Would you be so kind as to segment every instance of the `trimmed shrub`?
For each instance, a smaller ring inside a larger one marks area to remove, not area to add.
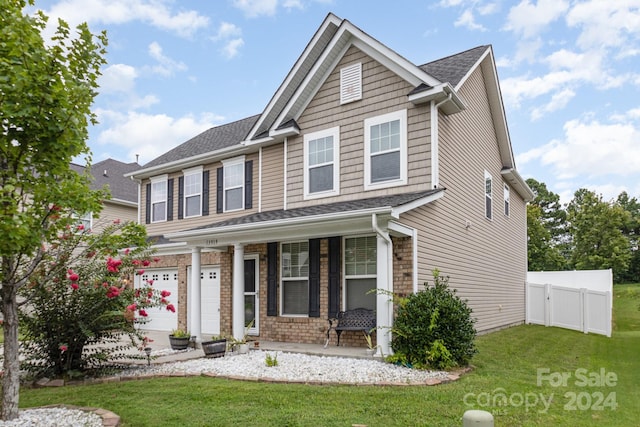
[[[392,332],[392,347],[395,353],[391,361],[399,361],[417,368],[449,369],[453,367],[466,365],[477,351],[474,342],[476,334],[474,326],[475,321],[471,316],[472,311],[464,301],[448,285],[449,277],[441,277],[438,270],[433,270],[434,286],[425,285],[425,289],[406,298],[399,304]]]

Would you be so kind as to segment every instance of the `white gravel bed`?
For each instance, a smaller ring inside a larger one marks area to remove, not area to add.
[[[103,422],[101,417],[93,413],[79,410],[62,408],[39,408],[35,409],[20,410],[18,419],[10,421],[0,421],[0,426],[5,427],[103,427]]]
[[[267,379],[276,381],[354,384],[377,384],[386,383],[423,384],[430,379],[445,379],[449,373],[440,371],[428,371],[411,369],[372,359],[361,359],[311,355],[274,351],[253,350],[246,354],[226,356],[212,359],[204,358],[133,368],[122,372],[121,376],[154,375],[170,375],[174,374],[195,375],[207,373],[228,377],[254,379]],[[267,355],[277,358],[277,366],[267,366],[266,361]]]
[[[275,351],[253,350],[246,354],[228,356],[213,359],[203,358],[145,366],[139,366],[121,371],[120,376],[187,375],[197,375],[208,373],[226,377],[267,380],[284,382],[360,384],[424,384],[427,380],[438,379],[442,380],[447,378],[448,372],[416,370],[394,365],[373,359],[361,359],[310,355]],[[41,408],[20,411],[19,419],[6,422],[0,421],[0,427],[102,427],[102,419],[98,415],[80,410],[60,408]],[[266,366],[267,355],[277,359],[277,366]]]

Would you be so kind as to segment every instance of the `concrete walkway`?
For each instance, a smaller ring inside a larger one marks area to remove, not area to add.
[[[330,343],[325,349],[323,344],[315,344],[293,343],[266,341],[249,341],[250,349],[258,349],[268,351],[275,351],[301,353],[319,356],[327,356],[357,358],[371,358],[367,355],[364,347],[335,346],[335,341]],[[195,359],[205,357],[202,349],[197,344],[195,349],[191,348],[183,351],[172,351],[170,348],[169,337],[169,333],[165,331],[145,331],[145,335],[152,340],[149,345],[155,358],[151,363],[156,364]],[[146,361],[141,361],[138,363],[146,363]]]

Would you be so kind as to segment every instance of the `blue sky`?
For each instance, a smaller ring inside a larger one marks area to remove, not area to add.
[[[95,162],[109,157],[128,162],[137,159],[142,164],[208,128],[261,113],[329,11],[350,22],[417,65],[483,44],[493,44],[517,168],[524,177],[544,182],[567,203],[578,188],[586,187],[611,200],[624,190],[640,198],[640,0],[522,0],[445,0],[437,1],[393,0],[197,0],[46,0],[35,4],[53,18],[61,17],[73,25],[87,21],[93,33],[106,29],[109,37],[108,62],[101,79],[101,92],[93,106],[101,124],[91,129],[89,142]]]

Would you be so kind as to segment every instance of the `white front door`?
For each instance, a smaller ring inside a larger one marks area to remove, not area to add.
[[[203,340],[209,340],[211,336],[220,334],[220,267],[201,267],[201,332]],[[191,289],[191,267],[189,267],[187,276],[189,283],[188,289]]]
[[[259,335],[259,259],[257,254],[253,255],[247,255],[244,259],[244,272],[245,277],[244,284],[244,303],[245,311],[244,315],[245,323],[245,327],[251,324],[251,327],[248,331],[250,335]]]

